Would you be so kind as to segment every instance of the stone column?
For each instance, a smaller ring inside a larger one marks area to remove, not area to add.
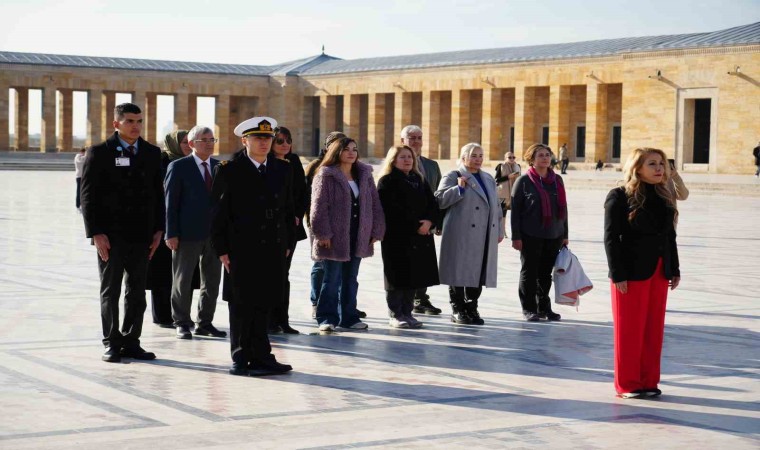
[[[585,162],[594,162],[600,160],[607,162],[608,133],[607,108],[607,85],[598,83],[592,83],[587,85],[586,108],[586,153]]]
[[[525,151],[534,143],[535,119],[534,115],[535,103],[535,88],[518,85],[515,89],[515,127],[514,152],[518,159],[522,158]]]
[[[187,121],[184,129],[189,131],[193,126],[199,125],[197,117],[197,113],[198,95],[192,94],[188,94]],[[205,126],[210,126],[207,124],[201,124]]]
[[[189,94],[185,92],[186,93],[178,93],[174,95],[174,105],[173,130],[183,129],[188,131],[193,125],[189,125],[190,121],[189,114],[189,106],[190,98]],[[193,121],[196,119],[193,116]]]
[[[336,118],[336,96],[324,95],[319,95],[320,103],[320,122],[319,126],[320,132],[319,142],[323,143],[327,134],[337,129]]]
[[[440,159],[440,92],[431,91],[427,90],[422,92],[422,99],[421,126],[423,133],[423,143],[422,154],[427,157],[433,159]]]
[[[101,122],[102,126],[100,139],[96,141],[100,142],[104,141],[115,132],[113,125],[115,102],[115,91],[104,91],[100,99],[101,107]],[[97,101],[97,99],[93,99],[93,101]]]
[[[481,144],[489,160],[500,160],[505,148],[504,129],[504,124],[502,116],[502,89],[488,88],[482,90],[482,140]]]
[[[137,105],[141,107],[143,118],[143,122],[142,137],[147,141],[159,146],[160,147],[164,139],[164,136],[157,136],[157,94],[152,92],[139,91],[135,93],[135,97],[137,100]]]
[[[451,117],[451,159],[458,159],[462,147],[469,142],[470,116],[470,91],[456,89],[451,91],[452,98]]]
[[[103,102],[102,98],[104,94],[102,90],[96,89],[90,89],[87,93],[87,126],[85,142],[85,146],[89,147],[101,142],[102,130],[107,125],[102,122],[103,108]]]
[[[344,95],[343,116],[343,122],[344,120],[343,129],[345,134],[355,139],[359,143],[360,139],[361,125],[360,121],[361,107],[361,100],[360,95],[351,95],[347,94]]]
[[[396,92],[394,102],[394,124],[393,141],[390,143],[386,143],[388,147],[396,145],[400,145],[400,134],[402,129],[406,126],[412,124],[412,93],[408,92]]]
[[[10,87],[8,83],[4,82],[0,82],[0,151],[10,150],[11,146],[9,140],[9,116],[10,98],[9,91]]]
[[[15,141],[14,150],[24,151],[29,149],[28,130],[28,119],[29,113],[28,109],[29,89],[26,87],[15,87],[15,95],[14,108],[15,116],[15,124],[14,129]]]
[[[73,117],[73,89],[61,88],[58,91],[58,126],[59,132],[56,143],[58,151],[63,152],[72,151]]]
[[[56,88],[52,86],[47,86],[42,89],[42,109],[40,140],[40,152],[56,152],[56,126],[55,122],[56,118]]]
[[[215,104],[215,122],[214,131],[215,137],[219,139],[214,151],[215,154],[226,153],[232,153],[237,147],[235,143],[237,138],[234,134],[234,128],[230,128],[230,94],[221,94],[216,97]]]
[[[559,158],[559,149],[562,144],[570,142],[570,85],[552,85],[550,88],[550,96],[549,101],[550,105],[549,112],[549,145],[552,149],[556,158]],[[569,154],[570,150],[568,150],[568,158]]]
[[[386,119],[385,115],[386,103],[386,93],[370,93],[368,96],[368,147],[367,152],[369,156],[381,157],[390,145],[385,142],[385,125]]]

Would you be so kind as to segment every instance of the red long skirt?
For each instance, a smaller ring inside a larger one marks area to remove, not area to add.
[[[663,275],[661,258],[651,278],[640,281],[628,281],[628,293],[622,294],[611,281],[611,290],[614,332],[614,384],[618,394],[627,393],[642,389],[656,389],[660,379],[660,365],[664,332],[665,313],[669,282]]]

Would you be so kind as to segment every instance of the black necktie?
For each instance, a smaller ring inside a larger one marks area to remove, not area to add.
[[[129,157],[131,157],[135,155],[135,147],[132,145],[131,145],[127,147],[126,155]]]
[[[212,189],[212,178],[208,168],[208,163],[206,162],[202,162],[202,165],[204,169],[204,181],[206,185],[207,190],[210,192]]]
[[[266,175],[266,165],[264,164],[260,164],[258,168],[259,171],[262,176]]]

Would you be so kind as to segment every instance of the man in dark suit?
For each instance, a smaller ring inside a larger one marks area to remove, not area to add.
[[[433,193],[437,190],[441,179],[441,174],[439,166],[437,162],[431,159],[422,156],[423,138],[423,133],[420,127],[416,125],[408,125],[401,130],[401,143],[413,150],[418,159],[418,166],[429,185]],[[442,310],[433,306],[427,293],[427,288],[423,288],[416,291],[415,295],[413,312],[417,314],[439,315]]]
[[[160,243],[164,227],[164,207],[159,148],[140,138],[143,122],[140,108],[130,102],[115,106],[113,125],[117,132],[104,142],[88,149],[82,175],[81,206],[87,237],[92,238],[97,251],[101,284],[100,293],[103,342],[106,350],[101,359],[107,362],[118,362],[124,357],[145,360],[155,359],[155,354],[145,351],[140,345],[143,315],[146,308],[145,287],[147,263]],[[122,280],[126,272],[125,307],[123,322],[119,330],[119,302]]]
[[[235,128],[235,134],[241,137],[245,150],[228,162],[218,165],[214,179],[212,197],[215,203],[212,216],[212,245],[229,276],[231,295],[224,297],[229,301],[231,354],[233,363],[229,371],[232,375],[252,376],[284,373],[293,369],[289,365],[278,363],[272,353],[267,331],[269,310],[281,300],[286,271],[286,258],[289,252],[288,245],[294,237],[295,229],[292,190],[292,171],[287,162],[273,158],[267,158],[272,143],[276,121],[268,117],[254,117],[243,122]]]
[[[172,315],[178,339],[193,339],[190,329],[193,324],[190,312],[192,301],[192,280],[200,258],[201,287],[195,334],[203,336],[226,337],[227,333],[216,329],[212,323],[216,306],[221,276],[221,265],[212,248],[210,238],[212,173],[219,161],[211,157],[216,141],[212,129],[197,125],[188,132],[188,143],[192,150],[192,154],[169,163],[165,184],[166,214],[166,244],[172,251],[172,271],[173,275],[171,299]]]

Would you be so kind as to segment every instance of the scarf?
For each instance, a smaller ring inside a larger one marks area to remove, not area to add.
[[[562,220],[566,218],[567,209],[566,192],[563,184],[557,181],[557,177],[554,171],[550,167],[545,178],[542,179],[534,167],[530,167],[526,173],[529,178],[539,193],[541,204],[543,226],[546,227],[551,224],[552,218],[552,212],[549,194],[543,186],[557,183],[557,198],[559,219]]]
[[[165,146],[164,152],[168,157],[169,161],[172,161],[176,159],[181,158],[185,156],[179,144],[184,138],[188,134],[188,130],[176,130],[166,135],[164,142]]]

